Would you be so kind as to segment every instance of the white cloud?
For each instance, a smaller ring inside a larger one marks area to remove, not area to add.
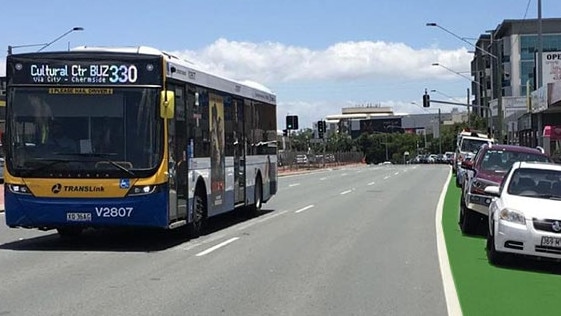
[[[284,94],[280,96],[278,106],[279,126],[284,126],[283,119],[287,113],[298,113],[302,127],[309,127],[313,121],[320,119],[326,115],[340,113],[342,107],[354,106],[361,103],[379,103],[383,106],[393,106],[395,112],[417,112],[418,108],[408,100],[397,101],[365,100],[365,97],[355,93],[360,100],[330,101],[329,89],[336,83],[346,83],[353,82],[355,88],[360,86],[369,87],[373,81],[380,80],[397,82],[412,81],[424,82],[429,81],[457,79],[457,74],[443,68],[432,66],[435,61],[455,71],[465,71],[469,69],[472,56],[465,47],[452,50],[444,50],[434,47],[415,49],[402,43],[375,41],[341,42],[321,50],[314,50],[304,47],[291,46],[276,42],[265,42],[259,43],[232,41],[225,39],[219,39],[210,45],[199,50],[189,50],[169,52],[179,57],[186,59],[207,70],[229,78],[258,82],[267,86],[283,87],[298,92],[301,96],[305,90],[308,94],[308,101],[303,101],[297,96]],[[314,96],[308,89],[321,89],[328,81],[331,85],[319,93],[321,97]],[[0,76],[5,75],[5,64],[0,62]]]
[[[3,76],[7,75],[6,74],[6,67],[5,69],[6,65],[5,62],[1,62],[0,65],[0,77]]]
[[[275,42],[252,43],[218,39],[209,46],[199,50],[188,50],[172,52],[173,54],[197,64],[204,69],[221,75],[239,80],[249,79],[270,86],[280,86],[296,88],[299,84],[321,86],[321,82],[366,82],[384,78],[388,81],[434,81],[440,79],[455,79],[456,74],[442,67],[431,66],[435,61],[450,69],[460,72],[468,70],[472,56],[465,47],[454,50],[444,50],[433,47],[420,49],[415,49],[402,43],[395,43],[366,41],[337,43],[322,50],[313,50],[303,47],[291,46]],[[287,95],[279,96],[278,112],[280,128],[284,126],[283,118],[289,113],[300,115],[300,127],[310,127],[313,122],[329,114],[340,113],[342,107],[355,106],[365,100],[331,101],[326,91],[322,98],[314,101],[303,101]],[[395,112],[405,112],[412,113],[419,112],[419,108],[408,100],[394,101],[370,100],[379,103],[383,106],[393,106]]]
[[[282,82],[355,79],[366,79],[378,76],[387,76],[391,78],[412,79],[432,78],[436,76],[450,77],[455,75],[440,67],[431,66],[436,62],[456,71],[463,71],[468,68],[472,57],[465,48],[447,51],[435,48],[420,49],[416,50],[402,43],[373,42],[369,41],[337,43],[323,50],[312,50],[303,47],[289,46],[279,43],[269,42],[259,43],[241,42],[219,39],[208,47],[197,51],[187,50],[172,53],[195,63],[208,70],[236,79],[251,79],[267,84]]]

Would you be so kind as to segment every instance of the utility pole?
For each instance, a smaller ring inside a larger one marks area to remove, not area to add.
[[[466,104],[470,104],[470,90],[471,89],[467,88],[467,95]],[[470,108],[468,105],[467,109],[468,117],[468,127],[470,124]]]
[[[537,73],[538,82],[535,85],[537,90],[538,89],[543,86],[543,71],[542,67],[543,59],[543,49],[542,14],[542,9],[541,0],[538,0],[537,3],[538,8],[537,19],[538,25],[537,44],[538,48]]]
[[[441,127],[442,123],[441,118],[441,110],[442,109],[438,108],[438,122],[439,140],[439,154],[442,154],[442,138]]]
[[[502,55],[494,37],[494,31],[491,31],[491,46],[493,49],[493,54],[495,58],[497,64],[496,69],[493,73],[494,73],[497,95],[497,105],[498,127],[496,133],[498,142],[501,143],[503,142],[503,116],[504,118],[502,100],[503,86],[502,88],[503,82],[504,72],[502,60]]]

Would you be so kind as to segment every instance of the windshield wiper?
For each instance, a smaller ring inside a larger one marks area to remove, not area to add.
[[[89,157],[94,157],[107,158],[116,154],[104,153],[56,153],[56,155],[66,156]],[[125,172],[134,177],[135,177],[135,173],[127,168],[114,161],[107,159],[102,160],[91,160],[91,162],[100,163],[106,163],[111,165]],[[28,171],[31,172],[39,171],[43,169],[62,162],[85,162],[82,160],[74,160],[52,159],[45,159],[53,162],[51,163]],[[44,160],[42,159],[36,159],[39,160]]]
[[[117,154],[111,153],[56,153],[59,155],[67,155],[83,157],[96,157],[105,158],[116,155]],[[107,163],[121,170],[126,172],[130,175],[134,177],[135,176],[134,172],[114,161],[107,159],[103,160],[95,160],[92,162],[101,163]]]
[[[96,161],[96,163],[107,163],[123,171],[124,171],[133,177],[135,177],[135,173],[127,168],[114,161],[110,160],[98,160],[100,161]]]
[[[49,163],[47,163],[38,167],[29,169],[23,172],[25,177],[26,176],[30,176],[34,173],[48,168],[54,166],[58,164],[65,163],[76,162],[76,160],[60,159],[45,159],[37,158],[33,160],[36,161],[49,161]]]

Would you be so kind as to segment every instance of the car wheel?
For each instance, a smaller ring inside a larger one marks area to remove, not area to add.
[[[495,247],[494,234],[493,236],[490,232],[487,236],[487,241],[486,248],[488,260],[491,264],[496,265],[500,265],[504,264],[506,258],[506,254],[502,252],[497,251]]]
[[[462,206],[463,208],[463,216],[460,227],[462,232],[462,233],[471,235],[476,233],[475,232],[477,231],[477,227],[479,222],[479,216],[473,211],[467,208],[464,203]]]
[[[463,191],[462,191],[460,199],[459,216],[458,224],[459,224],[461,228],[461,226],[464,220],[465,204],[464,199],[464,195]]]

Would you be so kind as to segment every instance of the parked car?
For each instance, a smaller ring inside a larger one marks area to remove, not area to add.
[[[517,161],[528,161],[551,162],[549,156],[539,149],[513,145],[494,144],[490,145],[483,145],[473,160],[463,162],[461,167],[471,171],[464,174],[464,182],[460,199],[459,220],[459,224],[463,233],[470,234],[476,233],[480,223],[488,217],[488,211],[492,198],[484,191],[487,186],[498,186],[513,163]]]
[[[454,152],[446,152],[444,153],[445,159],[445,163],[451,164],[452,165],[454,161]]]
[[[468,154],[477,153],[481,146],[485,144],[490,144],[495,143],[493,139],[476,136],[479,134],[474,134],[474,136],[462,136],[458,143],[454,157],[455,161],[453,165],[453,172],[457,174],[457,169]],[[462,185],[458,183],[458,187]]]
[[[464,179],[466,175],[466,173],[471,172],[471,170],[464,168],[461,165],[457,167],[456,178],[456,186],[461,188],[462,187],[464,183]],[[465,163],[472,160],[475,156],[475,153],[467,153],[464,155],[463,162]]]
[[[308,162],[308,158],[307,156],[303,154],[299,154],[298,156],[297,154],[295,160],[296,164],[307,164]]]
[[[505,178],[505,181],[499,186],[489,186],[485,188],[486,194],[496,197],[491,203],[489,209],[487,248],[488,260],[493,264],[502,264],[507,254],[514,254],[561,259],[561,197],[561,165],[550,163],[515,162]]]

